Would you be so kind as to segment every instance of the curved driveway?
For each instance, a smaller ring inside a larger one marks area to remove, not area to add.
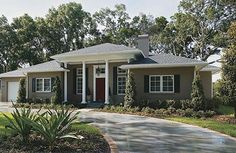
[[[165,120],[147,117],[138,116],[134,115],[129,115],[110,113],[97,112],[93,112],[81,111],[80,117],[82,121],[90,122],[100,128],[104,133],[109,135],[115,142],[120,152],[128,153],[132,152],[139,153],[150,153],[181,152],[220,152],[224,153],[229,152],[236,152],[236,139],[229,137],[223,135],[216,132],[194,126],[189,125]]]

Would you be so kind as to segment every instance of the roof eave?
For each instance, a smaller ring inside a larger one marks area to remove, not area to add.
[[[198,66],[205,66],[209,63],[202,62],[204,63],[183,63],[167,64],[136,64],[124,65],[120,66],[120,68],[125,69],[131,69],[146,68],[158,68],[173,67],[183,67]]]

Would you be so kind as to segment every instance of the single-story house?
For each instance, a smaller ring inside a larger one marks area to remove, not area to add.
[[[137,47],[135,48],[108,43],[101,44],[52,56],[52,60],[51,61],[9,72],[0,74],[0,101],[15,101],[17,97],[17,93],[19,88],[19,81],[22,77],[26,79],[26,95],[28,99],[32,99],[36,98],[43,99],[50,99],[54,94],[52,91],[52,86],[54,78],[58,76],[60,78],[62,85],[64,101],[72,102],[76,104],[85,103],[92,101],[101,101],[106,103],[104,104],[115,103],[119,103],[123,102],[125,91],[127,72],[133,72],[136,84],[137,100],[148,100],[155,101],[159,99],[187,99],[191,97],[191,90],[192,82],[197,72],[199,72],[203,85],[206,98],[212,98],[212,74],[220,70],[216,67],[210,66],[206,62],[198,60],[176,56],[169,54],[157,54],[153,55],[149,54],[149,40],[147,35],[140,35],[137,40]]]

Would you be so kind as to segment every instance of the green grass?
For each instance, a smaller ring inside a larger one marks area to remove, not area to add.
[[[74,129],[78,129],[84,132],[96,135],[100,135],[101,133],[99,129],[93,126],[86,123],[77,123],[73,125],[72,128]]]
[[[8,129],[5,128],[5,127],[8,123],[7,119],[4,117],[2,113],[0,113],[0,136],[8,135],[12,134],[12,131]],[[9,116],[11,116],[10,113],[4,113],[7,114]]]
[[[218,112],[224,115],[228,115],[233,116],[234,112],[234,108],[230,106],[220,105],[218,109]]]
[[[211,119],[205,119],[207,120],[194,118],[180,117],[169,117],[171,118],[165,118],[169,120],[170,120],[184,123],[199,126],[205,128],[206,128],[223,133],[227,135],[229,135],[233,137],[236,137],[236,125],[234,124],[230,124],[221,122]]]

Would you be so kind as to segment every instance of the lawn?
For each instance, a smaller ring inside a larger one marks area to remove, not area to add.
[[[225,123],[211,119],[199,119],[195,118],[179,117],[169,117],[165,119],[167,119],[173,121],[181,122],[184,123],[199,126],[205,128],[206,128],[226,134],[232,136],[232,137],[236,137],[236,125],[234,124]]]

